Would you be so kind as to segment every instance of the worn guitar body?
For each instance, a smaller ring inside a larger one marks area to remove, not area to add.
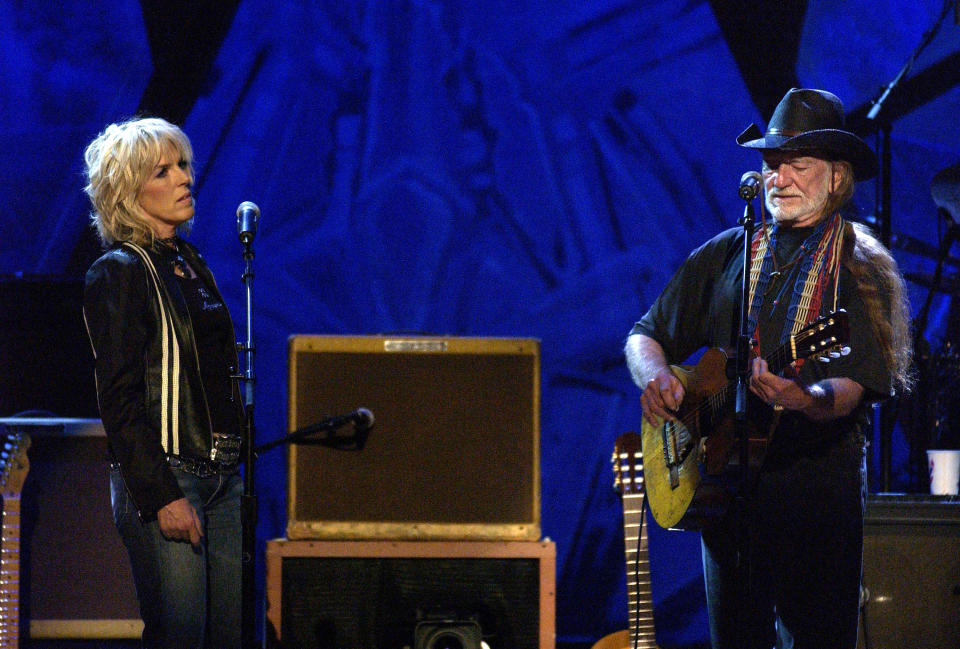
[[[698,529],[725,510],[730,493],[711,477],[722,471],[722,463],[718,459],[707,469],[707,438],[700,434],[701,424],[716,423],[709,439],[713,450],[727,455],[733,444],[735,433],[732,418],[722,418],[715,422],[702,421],[712,413],[702,411],[705,403],[727,385],[726,372],[727,356],[721,349],[710,349],[705,352],[696,366],[675,366],[671,368],[684,387],[685,395],[678,412],[676,422],[661,422],[656,428],[643,419],[641,432],[644,455],[648,460],[645,464],[645,478],[649,505],[654,519],[664,528]]]
[[[671,369],[685,387],[685,394],[674,421],[665,421],[659,418],[656,427],[643,419],[641,430],[646,491],[651,513],[658,524],[665,528],[697,530],[716,520],[727,508],[740,475],[737,427],[734,416],[735,385],[727,379],[728,356],[720,348],[706,351],[695,367],[673,365]],[[849,333],[847,314],[841,310],[819,320],[792,336],[766,359],[771,373],[779,373],[796,360],[813,356],[825,360],[849,351],[845,346]],[[748,467],[755,469],[761,464],[766,446],[765,427],[770,422],[760,418],[760,428],[748,429]]]
[[[626,629],[614,633],[608,634],[592,645],[592,649],[632,649],[629,644],[629,633]]]

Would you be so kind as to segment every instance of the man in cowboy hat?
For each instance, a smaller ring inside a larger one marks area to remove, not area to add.
[[[778,105],[764,134],[754,124],[736,139],[739,145],[761,151],[764,201],[773,223],[763,218],[750,244],[751,265],[748,328],[754,355],[751,364],[749,413],[769,436],[764,460],[744,497],[742,516],[733,507],[702,531],[703,557],[713,649],[787,648],[853,649],[857,642],[865,481],[865,434],[869,425],[868,404],[909,386],[910,338],[903,284],[893,258],[865,229],[842,218],[843,209],[853,194],[855,182],[876,175],[876,158],[867,144],[844,128],[844,108],[836,95],[817,89],[790,89]],[[643,417],[656,428],[661,419],[674,419],[686,391],[667,364],[681,362],[702,347],[737,347],[745,232],[736,228],[723,232],[693,251],[628,337],[625,352],[631,375],[642,391]],[[849,318],[849,353],[827,364],[811,360],[795,363],[780,374],[772,373],[764,358],[820,317],[844,308]],[[750,588],[738,590],[738,538],[749,540]]]

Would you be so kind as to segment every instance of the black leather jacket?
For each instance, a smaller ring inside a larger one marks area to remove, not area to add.
[[[99,406],[109,448],[142,519],[150,521],[161,507],[183,497],[165,455],[209,459],[212,442],[211,417],[202,381],[190,314],[172,267],[158,247],[145,248],[126,243],[112,247],[91,266],[86,275],[84,315],[95,358],[95,371]],[[211,272],[195,248],[180,239],[180,254],[222,302]],[[233,327],[224,336],[225,358],[237,359]],[[239,392],[234,382],[234,400],[237,405],[238,426],[243,414]]]

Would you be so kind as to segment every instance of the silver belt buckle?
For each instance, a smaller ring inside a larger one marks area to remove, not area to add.
[[[239,460],[241,441],[240,436],[213,433],[213,446],[210,453],[210,461],[224,465],[231,465],[236,464]]]

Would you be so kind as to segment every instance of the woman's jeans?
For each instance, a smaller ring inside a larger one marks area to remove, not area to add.
[[[115,523],[129,554],[144,627],[141,645],[146,648],[195,649],[240,647],[241,621],[241,511],[242,481],[238,472],[202,478],[175,467],[171,467],[181,489],[196,511],[202,525],[203,535],[200,547],[194,548],[189,542],[169,541],[161,534],[157,520],[142,523],[125,487],[118,468],[110,468],[111,498]]]

